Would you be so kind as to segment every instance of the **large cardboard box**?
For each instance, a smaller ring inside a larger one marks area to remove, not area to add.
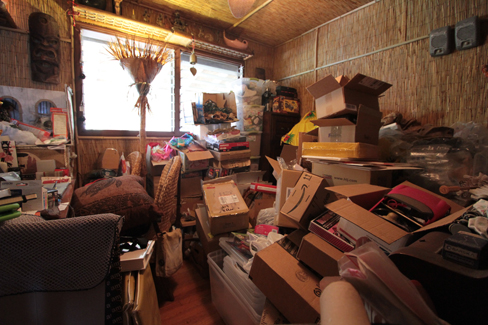
[[[406,166],[402,164],[386,164],[382,165],[378,164],[362,163],[347,163],[331,161],[315,160],[311,160],[312,167],[311,170],[313,174],[323,177],[331,186],[344,185],[367,184],[382,186],[390,188],[394,186],[393,182],[397,178],[396,174],[401,173],[407,170],[417,170],[421,168],[410,166]]]
[[[293,190],[302,173],[301,171],[282,169],[278,161],[266,156],[267,159],[274,170],[274,175],[277,180],[276,204],[277,212],[274,222],[275,225],[280,227],[295,228],[293,229],[299,228],[298,223],[291,219],[281,212],[282,207]]]
[[[376,160],[379,156],[379,148],[378,146],[365,143],[351,142],[304,142],[302,145],[302,158],[315,159],[324,159],[342,161],[363,159],[370,160]]]
[[[195,213],[197,217],[196,224],[197,233],[203,248],[206,256],[210,253],[217,250],[221,248],[219,245],[219,239],[223,237],[228,237],[232,235],[229,233],[224,233],[216,235],[213,235],[210,230],[209,220],[208,215],[206,209],[204,205],[195,208]]]
[[[337,262],[343,256],[343,252],[342,252],[327,242],[323,239],[312,233],[309,233],[303,237],[297,256],[299,260],[310,267],[319,274],[324,277],[327,276],[339,276],[339,270]]]
[[[329,186],[324,178],[305,172],[302,173],[291,194],[281,208],[280,212],[297,223],[305,229],[308,229],[308,225],[312,219],[325,210],[324,206],[331,198],[331,193],[325,189]]]
[[[207,208],[209,219],[210,230],[213,236],[214,235],[237,230],[246,229],[249,224],[249,210],[239,191],[238,186],[232,181],[228,182],[204,184],[203,185],[204,200]]]
[[[347,117],[325,118],[314,120],[311,122],[317,126],[318,126],[318,142],[355,142],[368,143],[374,145],[378,145],[379,134],[379,130],[381,126],[381,121],[382,113],[376,110],[360,105],[357,115],[354,119],[348,119]]]
[[[362,206],[345,199],[341,199],[326,205],[326,208],[341,216],[338,226],[338,231],[354,243],[361,237],[366,237],[375,242],[384,250],[389,253],[407,245],[412,236],[430,230],[450,224],[461,216],[467,209],[454,202],[420,187],[408,182],[404,182],[403,184],[422,190],[443,200],[451,207],[451,214],[413,232],[408,232],[376,215],[368,210],[373,206],[375,202],[371,200],[363,200]],[[360,185],[351,185],[351,190],[362,186]],[[347,192],[346,188],[343,194]]]
[[[306,323],[315,323],[319,321],[320,317],[320,294],[321,292],[319,284],[320,278],[311,271],[294,257],[277,242],[255,254],[250,273],[250,277],[253,282],[278,310],[293,324]]]
[[[347,164],[313,160],[312,163],[312,173],[326,179],[330,186],[364,184],[369,184],[387,187],[392,187],[393,177],[393,169],[382,169],[375,167],[368,167],[354,166]]]
[[[345,114],[356,114],[358,109],[361,104],[379,111],[379,104],[378,97],[392,86],[390,84],[361,74],[357,74],[350,80],[343,76],[334,78],[331,74],[313,84],[306,88],[314,98],[316,107],[317,118],[332,117]]]

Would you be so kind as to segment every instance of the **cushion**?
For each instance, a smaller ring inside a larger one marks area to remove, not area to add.
[[[113,213],[124,217],[124,224],[122,228],[122,232],[143,225],[150,225],[152,220],[157,220],[161,215],[161,211],[154,203],[154,199],[148,195],[143,185],[143,178],[135,174],[117,177],[100,180],[75,190],[71,202],[76,216],[84,216],[105,213]]]

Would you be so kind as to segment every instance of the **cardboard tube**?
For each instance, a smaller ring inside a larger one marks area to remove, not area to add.
[[[364,307],[364,303],[355,288],[349,283],[345,281],[337,281],[329,284],[322,293],[320,299],[321,321],[321,325],[369,325],[370,323]]]

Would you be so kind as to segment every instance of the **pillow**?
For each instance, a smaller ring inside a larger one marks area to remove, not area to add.
[[[122,232],[143,225],[150,225],[152,220],[157,220],[161,215],[161,211],[154,203],[154,199],[148,195],[143,185],[143,178],[136,175],[127,175],[118,177],[110,178],[98,181],[75,190],[73,196],[71,204],[77,217],[104,213],[113,213],[124,217],[124,223],[122,228]]]

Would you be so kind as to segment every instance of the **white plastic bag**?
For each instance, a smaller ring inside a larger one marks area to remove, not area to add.
[[[182,242],[182,232],[180,228],[176,228],[173,226],[171,232],[161,233],[157,234],[156,247],[156,275],[162,277],[169,277],[175,273],[181,266],[183,261]]]
[[[363,245],[350,252],[346,253],[339,261],[339,272],[340,276],[353,285],[365,301],[377,311],[384,319],[388,324],[447,324],[446,322],[437,317],[433,311],[429,308],[425,301],[411,281],[401,273],[395,265],[377,245],[373,242],[368,242]]]

